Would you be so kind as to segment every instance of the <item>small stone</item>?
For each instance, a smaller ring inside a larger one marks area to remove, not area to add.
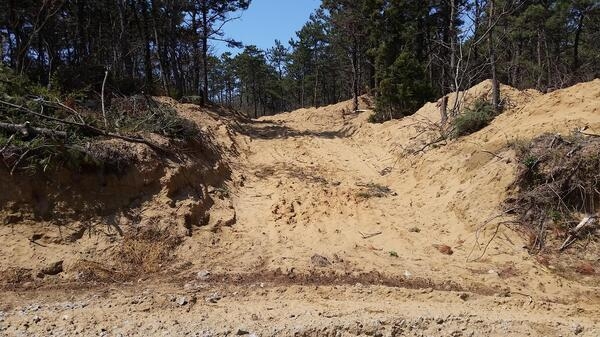
[[[465,293],[461,293],[459,296],[460,299],[464,301],[465,301],[469,298],[469,294]]]
[[[36,323],[38,323],[42,320],[40,316],[34,316],[33,318],[33,322]]]
[[[188,301],[187,297],[183,296],[179,298],[178,298],[176,302],[181,306],[187,305],[189,303],[189,299]]]
[[[453,255],[454,252],[450,246],[441,244],[434,244],[433,247],[435,248],[441,253],[445,255]]]
[[[56,275],[62,272],[63,272],[63,261],[58,261],[53,263],[52,263],[45,267],[41,269],[41,273],[45,274],[46,275]]]
[[[584,330],[583,326],[582,326],[579,324],[574,324],[572,328],[573,328],[573,332],[576,336],[577,335],[581,334]]]
[[[238,328],[236,332],[236,335],[240,336],[243,335],[248,335],[249,333],[250,332],[242,328]]]
[[[206,296],[206,301],[212,303],[216,303],[222,298],[218,293],[214,293],[207,297]]]
[[[200,280],[205,281],[209,279],[211,274],[208,270],[202,270],[204,271],[199,271],[196,276],[197,279]]]
[[[444,319],[440,317],[441,318],[437,318],[436,321],[437,324],[443,324],[445,320]]]
[[[316,254],[311,257],[311,263],[316,266],[319,267],[327,267],[331,265],[331,263],[326,257]]]

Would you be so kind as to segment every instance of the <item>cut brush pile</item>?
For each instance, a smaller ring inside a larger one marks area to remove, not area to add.
[[[514,146],[519,160],[519,169],[515,185],[518,192],[515,198],[510,198],[506,204],[507,210],[515,213],[519,222],[530,238],[529,247],[530,252],[562,251],[568,248],[600,252],[598,237],[592,234],[597,230],[596,219],[600,204],[600,138],[577,132],[567,138],[557,134],[545,134],[527,142],[515,142]]]
[[[129,165],[127,152],[120,155],[105,142],[99,147],[99,141],[110,139],[117,139],[127,142],[144,144],[158,151],[164,151],[165,147],[147,138],[151,132],[171,140],[190,140],[198,137],[200,133],[197,127],[186,119],[180,118],[172,108],[145,96],[135,96],[127,98],[113,97],[106,97],[107,106],[101,109],[90,93],[75,94],[65,97],[54,91],[33,84],[14,74],[10,70],[0,67],[0,155],[5,167],[11,174],[26,170],[33,173],[63,167],[74,169],[90,166],[114,167],[120,170]]]

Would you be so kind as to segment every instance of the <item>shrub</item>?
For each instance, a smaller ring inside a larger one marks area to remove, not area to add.
[[[484,99],[479,99],[473,103],[473,105],[467,108],[458,116],[453,121],[453,126],[452,139],[471,134],[484,128],[493,120],[496,114],[491,103]]]

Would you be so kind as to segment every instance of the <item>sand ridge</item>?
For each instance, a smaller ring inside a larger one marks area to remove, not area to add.
[[[156,276],[149,275],[131,284],[103,286],[69,290],[69,303],[87,303],[77,309],[54,308],[65,300],[58,289],[44,287],[28,292],[8,292],[3,310],[8,334],[35,335],[58,319],[58,329],[68,336],[74,331],[129,335],[188,334],[207,336],[222,336],[245,332],[262,336],[451,335],[502,336],[579,334],[593,336],[599,333],[597,276],[587,276],[585,280],[565,278],[527,253],[523,236],[512,228],[501,226],[490,243],[497,221],[478,232],[485,220],[500,213],[502,203],[510,194],[518,163],[509,142],[531,138],[546,132],[566,134],[585,125],[592,132],[600,132],[600,79],[546,94],[502,86],[506,110],[487,127],[471,135],[438,144],[419,152],[409,151],[436,138],[435,131],[423,130],[440,120],[436,102],[428,103],[413,116],[376,125],[367,122],[371,109],[368,98],[361,99],[361,111],[353,114],[350,101],[320,108],[303,109],[256,120],[239,119],[171,101],[181,114],[204,127],[232,170],[231,178],[218,188],[205,188],[216,200],[208,226],[198,227],[176,248],[174,261]],[[460,94],[466,104],[489,94],[491,86],[488,80]],[[22,250],[39,249],[14,243],[18,235],[3,228],[1,239]],[[45,254],[66,255],[70,249],[51,247]],[[147,204],[154,216],[161,217],[161,203]],[[38,303],[43,303],[39,310],[29,310]],[[32,324],[35,315],[44,319]],[[128,312],[127,321],[118,314]],[[4,259],[3,264],[19,264]],[[450,106],[456,95],[450,94]]]

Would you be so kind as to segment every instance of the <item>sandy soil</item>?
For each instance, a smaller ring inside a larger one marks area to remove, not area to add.
[[[598,275],[582,276],[553,254],[543,263],[525,249],[527,242],[514,228],[500,225],[501,217],[482,227],[486,220],[500,214],[501,202],[510,195],[517,164],[509,143],[549,132],[566,134],[585,125],[590,133],[600,133],[600,79],[548,94],[502,87],[508,110],[477,134],[422,149],[437,136],[430,128],[439,118],[435,103],[426,104],[415,116],[378,125],[368,124],[369,106],[364,98],[361,113],[349,113],[349,102],[317,109],[306,109],[248,122],[203,111],[191,105],[176,105],[182,114],[202,125],[221,148],[231,170],[230,180],[206,183],[206,194],[212,196],[209,223],[194,224],[189,236],[175,249],[175,258],[156,273],[125,282],[78,282],[68,262],[63,274],[4,289],[0,306],[0,333],[9,336],[83,335],[122,336],[184,335],[201,336],[257,335],[266,336],[599,336],[600,332],[600,297]],[[28,241],[32,224],[0,228],[2,268],[36,268],[55,260],[93,259],[87,250],[110,246],[111,241],[90,236],[70,245],[58,244],[37,245]],[[156,217],[181,217],[181,213],[164,211],[165,195],[158,193],[158,201],[148,201],[142,208]],[[490,84],[485,82],[460,95],[468,102],[489,94]],[[600,271],[598,256],[591,262]]]

